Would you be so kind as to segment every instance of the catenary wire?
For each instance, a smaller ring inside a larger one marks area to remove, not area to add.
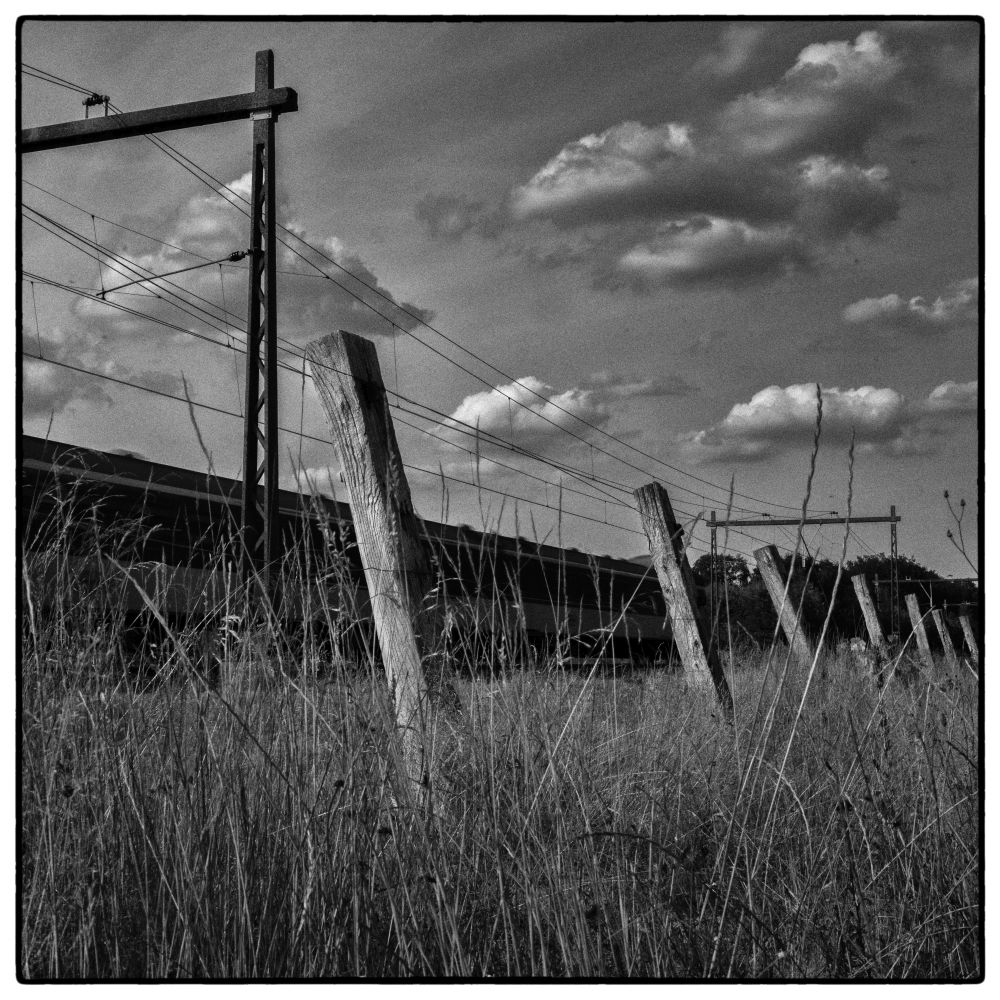
[[[282,226],[282,229],[313,252],[357,281],[375,294],[392,304],[394,308],[398,309],[403,313],[444,339],[453,346],[467,354],[505,378],[510,379],[512,384],[519,385],[540,398],[548,405],[552,405],[557,409],[564,410],[566,414],[594,431],[624,447],[682,475],[722,492],[724,488],[706,479],[697,476],[683,469],[665,462],[661,459],[621,440],[603,429],[591,423],[573,412],[568,410],[527,386],[521,384],[493,364],[462,345],[428,323],[421,317],[413,313],[404,306],[397,303],[389,296],[382,292],[376,287],[371,285],[319,249],[313,246],[306,240]],[[444,359],[457,366],[490,387],[491,391],[501,391],[499,387],[491,385],[489,381],[474,373],[443,353],[416,337],[411,330],[406,330],[390,318],[386,317],[368,302],[345,287],[334,281],[340,287],[356,298],[379,315],[384,317],[397,328],[413,337],[424,346],[438,354]],[[203,173],[214,181],[217,189],[223,188],[234,197],[246,202],[244,198],[218,179],[213,177],[208,171],[198,165],[165,142],[150,136],[146,136],[165,152],[169,151]],[[736,495],[775,507],[784,507],[788,509],[796,509],[791,505],[787,505],[764,501],[745,493],[734,491],[732,495]],[[281,241],[290,250],[306,262],[317,269],[322,274],[322,269],[287,244]],[[705,495],[681,486],[675,483],[671,483],[675,488],[684,490],[701,499],[708,500]],[[91,91],[73,84],[68,81],[61,81],[69,87],[89,94]],[[560,429],[594,447],[592,443],[581,437],[572,433],[568,429],[556,424]],[[599,448],[601,452],[616,460],[628,465],[621,457]],[[514,398],[514,402],[543,419],[544,415],[538,413]],[[117,114],[121,114],[121,110],[112,104],[107,105]],[[203,183],[209,183],[196,174]],[[631,465],[636,469],[645,473],[641,468]],[[239,208],[234,203],[230,201],[234,208]],[[334,280],[328,275],[324,275],[332,281]],[[501,396],[508,394],[501,392]],[[47,73],[49,71],[40,71]],[[508,396],[509,401],[512,398]]]
[[[142,318],[166,327],[177,332],[187,334],[219,347],[232,350],[238,353],[245,353],[245,348],[241,351],[235,344],[223,342],[150,315],[110,301],[102,299],[97,295],[89,293],[77,288],[63,284],[53,279],[31,273],[24,272],[25,278],[37,281],[70,293],[83,296],[117,309],[137,317]],[[563,488],[580,494],[595,502],[602,502],[607,500],[635,511],[636,509],[613,498],[592,495],[567,487],[563,484],[556,483],[512,466],[504,466],[510,470],[530,478],[538,479],[555,488]],[[298,370],[284,363],[280,363],[282,368],[298,376]],[[453,445],[471,455],[475,453],[443,438],[439,439]],[[409,426],[424,433],[429,433],[424,429],[403,421]],[[548,465],[553,464],[546,460],[536,456],[532,456]],[[396,404],[389,404],[396,409],[405,409]],[[342,375],[347,374],[336,369],[330,369]],[[555,466],[551,466],[559,471],[568,471]],[[313,437],[313,440],[322,441],[323,439]],[[404,410],[412,414],[414,411]],[[385,389],[388,393],[393,391]],[[434,438],[439,436],[431,434]],[[413,414],[419,416],[424,416],[419,414]]]
[[[282,230],[411,318],[510,381],[526,389],[534,395],[618,444],[676,472],[728,495],[728,491],[721,486],[673,465],[628,444],[520,382],[443,333],[349,270],[286,227],[278,225]],[[279,237],[278,242],[383,319],[425,347],[487,386],[493,391],[500,391],[498,387],[419,338],[373,306],[363,298],[327,274],[314,262]],[[158,137],[147,136],[147,138],[199,180],[221,195],[221,188],[245,204],[250,204],[243,196],[205,169]],[[502,393],[512,402],[587,444],[592,443],[534,410],[519,400]],[[734,490],[733,495],[775,508],[797,510],[797,506],[768,501]],[[597,448],[601,453],[648,476],[648,471],[602,448]],[[703,500],[710,499],[703,494],[667,480],[670,485]],[[225,201],[244,214],[249,214],[225,196]],[[733,505],[733,509],[746,511],[750,509]],[[195,171],[203,172],[208,180]]]
[[[547,464],[561,472],[566,473],[583,482],[586,480],[586,485],[590,485],[605,496],[608,496],[605,491],[592,484],[601,480],[593,474],[587,474],[585,471],[576,469],[566,463],[555,463],[543,457],[528,451],[520,446],[510,445],[501,439],[495,439],[493,443],[519,454],[521,454],[534,459],[544,464]],[[46,216],[30,206],[24,206],[29,210],[39,215],[51,224],[56,225],[65,232],[71,235],[76,239],[88,245],[94,245],[98,250],[102,251],[108,256],[118,256],[123,260],[130,271],[137,274],[141,273],[134,264],[120,254],[116,255],[107,248],[99,244],[90,244],[89,239],[83,236],[74,230],[68,228]],[[436,410],[427,404],[420,403],[416,401],[411,401],[415,405],[422,407],[431,411],[438,417],[447,421],[449,425],[458,423],[455,419],[440,411]],[[302,359],[304,364],[305,357],[303,352],[295,345],[288,341],[284,341],[290,346],[283,349]],[[224,319],[227,323],[227,329],[224,329],[212,323],[208,323],[212,328],[229,336],[230,332],[228,328],[228,315],[230,315],[223,304],[223,313]],[[629,493],[628,489],[619,485],[609,480],[603,480],[604,484],[613,489],[621,490],[622,492]],[[474,433],[477,438],[487,436],[477,428],[473,431],[464,431],[456,427],[451,429],[459,430],[460,433]],[[153,275],[151,278],[142,280],[153,280],[158,277],[163,277]],[[195,315],[187,309],[182,310],[190,315]],[[205,314],[211,316],[212,321],[217,318],[213,314]],[[114,304],[106,301],[102,296],[100,300],[112,305]],[[426,419],[430,419],[421,414],[414,414]],[[162,299],[162,296],[156,294],[155,298]],[[126,273],[116,269],[120,273],[124,274]],[[684,510],[683,513],[691,513],[688,511]],[[210,262],[208,263],[218,263],[218,261]],[[182,299],[185,303],[189,300]],[[398,392],[394,395],[401,396]],[[199,307],[193,306],[200,311]],[[149,270],[147,267],[142,270]],[[84,291],[83,294],[89,294]],[[212,343],[218,343],[213,340]],[[177,303],[170,303],[175,305]],[[200,296],[195,297],[202,298]],[[288,368],[287,364],[285,367]]]
[[[556,511],[563,515],[593,522],[645,537],[644,532],[627,526],[595,518],[566,508],[553,506],[547,503],[447,475],[440,470],[429,469],[403,462],[404,468],[440,479],[468,486],[531,505]],[[23,355],[30,359],[65,368],[78,373],[102,379],[168,399],[198,407],[218,414],[241,420],[242,416],[237,412],[170,393],[129,380],[90,370],[65,362],[39,356],[23,351]],[[328,440],[279,425],[280,432],[295,436],[300,436],[328,446]]]

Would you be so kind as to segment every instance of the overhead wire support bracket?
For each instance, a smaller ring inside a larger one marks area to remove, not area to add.
[[[101,95],[95,92],[83,100],[82,104],[85,109],[85,119],[89,119],[89,108],[103,105],[105,114],[107,116],[110,99],[109,95]]]
[[[19,130],[19,153],[28,153],[148,134],[228,121],[245,120],[252,115],[266,110],[275,115],[297,111],[297,94],[293,89],[268,87],[241,94],[132,112],[125,112],[100,118],[79,120]]]
[[[237,262],[248,256],[250,250],[243,250],[234,252],[220,259],[201,263],[161,274],[138,278],[120,285],[101,291],[100,295],[102,299],[107,295],[138,284],[160,280],[191,271],[227,262]]]

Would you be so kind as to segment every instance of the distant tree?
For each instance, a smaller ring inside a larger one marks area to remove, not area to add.
[[[730,587],[746,587],[751,581],[751,571],[746,561],[740,556],[730,554],[716,555],[716,570],[720,583],[724,578]],[[709,586],[711,581],[711,554],[705,554],[697,559],[693,565],[692,570],[696,583],[702,586]]]
[[[857,557],[846,564],[845,571],[849,576],[863,573],[871,579],[876,577],[889,579],[891,572],[891,557],[884,553],[876,553]],[[936,580],[942,579],[937,573],[920,564],[910,557],[900,555],[897,559],[898,572],[900,581],[905,579]]]

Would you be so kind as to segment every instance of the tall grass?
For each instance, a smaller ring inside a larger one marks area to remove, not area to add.
[[[733,655],[729,671],[736,712],[731,726],[708,694],[671,671],[637,671],[610,658],[570,670],[532,649],[516,616],[489,612],[498,590],[454,610],[456,626],[438,656],[463,706],[440,741],[443,810],[417,818],[394,805],[386,753],[393,720],[383,672],[351,591],[344,555],[330,549],[319,575],[336,586],[336,601],[317,593],[303,564],[286,566],[284,585],[310,613],[294,633],[255,613],[256,598],[231,582],[185,622],[167,615],[167,589],[140,583],[133,553],[141,523],[110,532],[69,494],[56,505],[24,554],[22,635],[20,973],[24,978],[538,977],[972,979],[980,977],[977,680],[965,666],[912,667],[912,680],[878,684],[847,657],[828,654],[802,702],[808,672],[764,651]],[[150,599],[134,612],[136,583]]]

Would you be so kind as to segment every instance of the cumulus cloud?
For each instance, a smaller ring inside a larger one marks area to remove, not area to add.
[[[592,434],[591,428],[606,428],[613,418],[625,413],[629,401],[648,398],[680,397],[692,393],[695,388],[680,377],[639,377],[619,372],[601,371],[590,374],[580,385],[559,390],[531,374],[513,382],[468,395],[434,431],[440,437],[466,448],[475,448],[469,432],[477,429],[482,436],[479,441],[479,454],[485,462],[498,446],[490,443],[490,436],[532,450],[544,449],[557,440],[561,448],[572,448],[575,442],[565,432],[584,438]]]
[[[168,243],[140,254],[126,251],[126,237],[105,237],[110,249],[125,256],[132,266],[106,255],[100,271],[106,298],[75,298],[69,310],[74,322],[43,333],[44,355],[177,395],[180,390],[179,372],[187,369],[194,397],[212,389],[213,379],[232,377],[232,354],[227,350],[218,351],[218,367],[205,364],[205,345],[184,330],[227,344],[243,340],[239,334],[246,320],[246,266],[210,265],[156,283],[145,281],[114,291],[143,274],[162,275],[206,261],[217,261],[247,247],[247,217],[232,208],[251,192],[249,172],[218,190],[192,196],[160,230]],[[294,206],[283,200],[277,214],[290,231],[313,244],[340,266],[336,267],[284,235],[285,240],[335,278],[327,281],[292,250],[278,244],[278,319],[282,337],[301,343],[339,328],[366,336],[390,336],[431,319],[431,311],[395,298],[368,264],[335,236],[319,236],[294,216]],[[86,376],[69,373],[42,375],[36,365],[25,381],[25,415],[63,408],[73,398],[106,403],[109,391],[86,388]],[[118,360],[138,351],[163,358],[158,367],[137,366]],[[187,302],[182,309],[168,301],[168,289]],[[198,314],[199,307],[208,310],[211,319]],[[364,305],[369,302],[382,316]]]
[[[902,60],[886,51],[882,37],[874,31],[860,33],[854,42],[837,41],[806,46],[779,83],[754,93],[742,95],[728,105],[720,115],[719,128],[736,147],[742,147],[749,156],[803,156],[811,153],[860,154],[866,141],[888,117],[899,112],[896,104],[885,96],[887,85],[901,72]]]
[[[934,388],[926,398],[912,402],[893,388],[868,386],[856,388],[823,387],[822,440],[843,443],[854,433],[860,451],[879,451],[890,454],[916,454],[932,450],[947,421],[976,411],[978,382],[957,384],[950,380]],[[680,442],[688,457],[697,462],[761,460],[786,450],[808,447],[814,433],[817,414],[816,385],[796,384],[783,387],[772,385],[756,393],[748,402],[734,405],[724,419],[710,427],[681,436]]]
[[[978,379],[960,384],[950,380],[936,387],[922,404],[925,410],[931,413],[956,414],[974,413],[978,406]]]
[[[897,217],[899,206],[899,194],[889,180],[888,171],[882,166],[864,167],[827,156],[812,156],[800,163],[800,199],[795,212],[796,225],[804,232],[827,238],[835,238],[854,233],[867,234]]]
[[[788,227],[756,228],[744,222],[708,217],[663,227],[653,243],[635,246],[620,258],[618,269],[624,276],[640,284],[693,284],[707,282],[724,282],[739,287],[767,275],[776,275],[804,265],[810,260],[808,251],[794,231]]]
[[[979,279],[972,277],[955,282],[946,293],[937,297],[932,304],[919,295],[906,300],[895,292],[879,297],[861,299],[845,307],[842,315],[845,322],[852,325],[862,325],[874,329],[920,333],[946,332],[960,326],[977,324]]]
[[[23,415],[25,419],[59,413],[74,401],[84,401],[109,406],[112,400],[102,383],[79,373],[29,357],[24,359],[22,370]]]
[[[127,390],[116,388],[115,382],[139,384],[155,391],[178,396],[183,392],[181,376],[154,368],[138,367],[121,361],[110,354],[99,332],[86,328],[72,331],[53,326],[46,335],[28,341],[33,350],[40,352],[40,358],[25,357],[22,373],[23,416],[28,419],[60,412],[72,404],[86,402],[91,404],[109,406],[118,392]]]
[[[289,247],[278,244],[278,307],[282,336],[301,342],[339,328],[367,336],[392,336],[399,331],[364,303],[368,303],[405,331],[433,318],[431,312],[411,303],[397,300],[363,259],[336,237],[315,233],[296,216],[294,204],[282,199],[278,207],[278,219],[290,231],[320,249],[335,265],[309,250],[293,238],[281,235]],[[247,219],[232,205],[244,206],[237,196],[250,197],[249,172],[217,190],[195,195],[177,211],[164,238],[175,246],[162,246],[141,256],[130,255],[139,269],[162,275],[205,259],[214,261],[247,247]],[[241,272],[225,266],[223,279],[218,266],[207,267],[172,278],[189,300],[198,295],[215,303],[216,327],[227,326],[222,310],[223,288],[229,324],[243,325],[246,314],[246,263]],[[162,283],[146,284],[107,294],[108,300],[201,332],[211,329],[205,323],[170,306],[163,298],[135,295],[144,289],[162,296]],[[81,300],[73,307],[77,317],[110,333],[144,334],[160,339],[165,335],[144,321],[113,310],[99,302]],[[106,289],[133,278],[106,265],[102,274]],[[299,253],[335,279],[325,281],[320,271],[310,266]],[[179,333],[172,335],[177,344],[190,339]]]
[[[588,259],[599,271],[619,270],[627,281],[679,284],[711,280],[732,284],[768,279],[812,263],[851,234],[869,235],[897,217],[900,195],[884,165],[860,162],[868,141],[899,108],[886,96],[903,65],[876,32],[863,32],[854,40],[806,46],[786,74],[773,86],[737,97],[715,115],[697,123],[670,121],[654,125],[625,121],[567,144],[524,183],[512,188],[504,208],[514,224],[550,223],[563,231],[604,226],[604,237],[561,257],[567,263]],[[646,227],[646,236],[619,247],[622,232]]]
[[[595,390],[575,387],[560,392],[534,376],[529,375],[510,383],[467,396],[441,426],[441,430],[453,432],[453,436],[458,440],[458,431],[477,427],[480,432],[524,445],[534,447],[568,429],[578,434],[585,429],[581,420],[596,426],[604,426],[612,416],[609,406]]]
[[[542,216],[572,225],[582,221],[607,220],[621,211],[640,215],[661,203],[686,198],[695,203],[704,200],[715,187],[724,187],[717,178],[705,176],[699,168],[706,165],[697,161],[689,126],[670,122],[650,128],[634,121],[626,121],[598,134],[587,135],[563,148],[525,184],[515,188],[508,199],[508,211],[518,220]]]

